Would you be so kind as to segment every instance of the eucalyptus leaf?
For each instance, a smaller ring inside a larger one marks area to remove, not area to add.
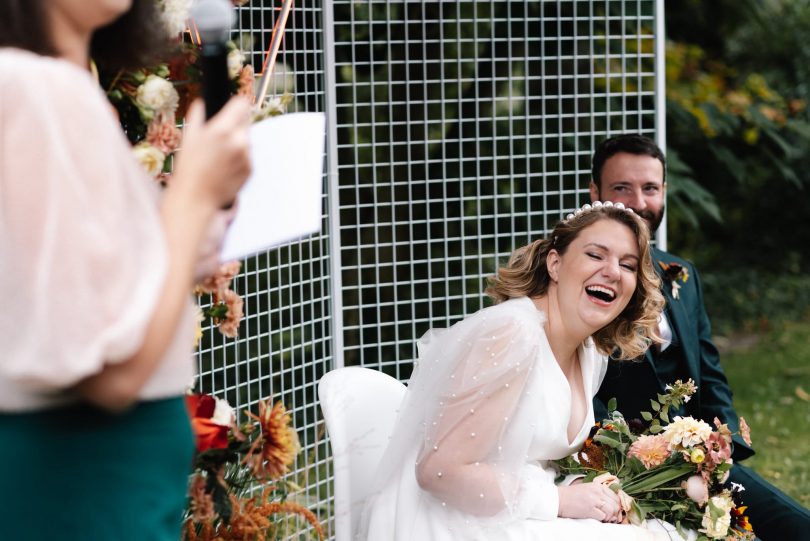
[[[618,439],[619,435],[608,431],[601,431],[594,436],[593,440],[604,445],[608,446],[612,448],[616,448],[621,447],[622,443],[620,439]]]

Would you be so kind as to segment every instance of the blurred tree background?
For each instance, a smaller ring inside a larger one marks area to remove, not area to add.
[[[738,412],[749,419],[758,451],[747,463],[806,506],[810,506],[810,466],[805,458],[810,454],[810,439],[804,430],[810,421],[810,255],[810,109],[810,0],[671,0],[666,3],[667,47],[667,150],[669,162],[668,237],[670,250],[695,261],[703,277],[707,306],[732,388]]]
[[[667,48],[667,140],[670,171],[668,239],[672,250],[693,259],[706,277],[706,288],[715,329],[725,334],[766,329],[781,320],[808,319],[810,294],[810,228],[806,227],[810,211],[810,65],[810,1],[806,0],[679,0],[666,2]]]

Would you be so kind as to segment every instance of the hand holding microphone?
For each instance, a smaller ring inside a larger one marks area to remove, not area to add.
[[[196,0],[191,13],[200,35],[201,43],[200,59],[202,74],[202,91],[205,108],[205,117],[209,120],[217,114],[231,98],[231,86],[229,77],[227,61],[228,53],[227,43],[234,18],[233,8],[228,0]],[[234,204],[234,199],[229,199],[222,206],[223,211],[229,209]]]
[[[202,90],[206,113],[206,118],[210,119],[224,106],[231,96],[230,83],[228,72],[227,59],[228,54],[227,43],[234,17],[233,8],[228,0],[196,0],[191,12],[201,38],[201,49],[200,58],[202,73]]]

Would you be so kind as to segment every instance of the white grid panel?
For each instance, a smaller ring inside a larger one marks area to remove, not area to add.
[[[225,397],[239,408],[254,407],[259,398],[281,399],[292,411],[305,450],[290,477],[306,489],[305,502],[333,531],[331,463],[315,390],[320,376],[332,367],[354,364],[375,366],[405,381],[410,374],[416,339],[430,327],[443,327],[484,306],[484,281],[513,249],[548,231],[561,215],[586,201],[592,149],[600,139],[626,131],[661,136],[661,86],[656,86],[661,50],[654,36],[661,0],[541,1],[298,1],[294,4],[270,94],[293,93],[296,98],[291,110],[326,111],[328,128],[323,233],[247,260],[234,286],[246,299],[246,317],[239,340],[225,340],[209,328],[200,350],[201,388]],[[240,29],[257,72],[261,67],[281,0],[254,0],[239,10]],[[288,532],[288,539],[307,538]]]
[[[416,340],[431,326],[443,327],[484,306],[484,282],[515,248],[548,231],[563,213],[586,202],[592,150],[601,139],[624,131],[656,135],[656,1],[530,1],[362,2],[334,1],[340,222],[345,363],[376,366],[402,380],[409,378]]]
[[[226,339],[215,329],[207,328],[198,352],[200,389],[225,398],[239,411],[256,411],[258,399],[281,400],[291,413],[303,448],[288,478],[305,490],[294,499],[314,511],[330,530],[332,492],[329,454],[317,398],[317,382],[333,365],[333,319],[331,269],[327,178],[324,174],[324,188],[322,228],[320,233],[244,260],[241,272],[232,286],[245,300],[245,315],[238,339]],[[288,111],[325,111],[324,41],[321,3],[298,0],[291,11],[268,95],[292,94],[294,98]],[[261,71],[281,1],[254,0],[237,11],[237,27],[232,36],[242,47],[257,73]],[[291,521],[280,535],[282,539],[314,539],[303,522]]]

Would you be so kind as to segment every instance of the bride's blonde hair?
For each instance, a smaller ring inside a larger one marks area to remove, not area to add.
[[[498,302],[522,296],[535,297],[546,295],[551,280],[545,261],[552,248],[562,256],[582,231],[600,220],[611,219],[623,224],[631,230],[637,241],[639,256],[636,288],[627,306],[616,318],[592,336],[597,349],[602,353],[621,360],[633,359],[642,356],[652,343],[662,341],[657,333],[658,319],[665,302],[660,290],[660,281],[653,268],[649,244],[650,236],[646,223],[633,212],[613,206],[603,206],[576,215],[558,223],[548,239],[539,239],[513,252],[506,266],[499,268],[496,274],[488,278],[489,285],[484,292]]]

